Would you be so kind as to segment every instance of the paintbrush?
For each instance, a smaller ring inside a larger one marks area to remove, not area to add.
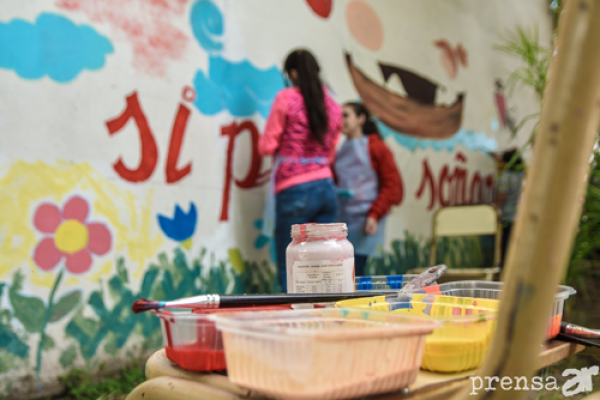
[[[600,348],[600,344],[595,342],[588,339],[584,339],[583,337],[575,335],[563,333],[559,333],[556,337],[555,339],[584,345],[585,346],[591,347]]]
[[[596,330],[584,327],[568,322],[562,321],[561,326],[560,333],[568,334],[582,338],[593,339],[600,339],[600,330]]]
[[[413,291],[430,285],[438,280],[446,271],[448,267],[442,264],[441,265],[435,266],[428,269],[411,280],[399,290],[398,294],[402,294],[409,293]]]
[[[316,303],[322,303],[335,302],[354,298],[371,297],[391,294],[388,292],[378,291],[376,292],[323,293],[295,294],[264,294],[242,295],[223,295],[211,294],[195,296],[172,301],[156,301],[141,299],[134,302],[132,309],[134,313],[139,313],[150,310],[155,310],[163,308],[211,309],[220,308],[229,308],[289,304]]]
[[[330,303],[349,299],[380,296],[390,296],[390,291],[371,291],[367,292],[331,293],[285,294],[228,295],[207,294],[170,301],[157,301],[142,299],[135,301],[131,307],[135,314],[147,311],[168,308],[207,309],[244,307],[255,306],[288,304],[323,303]],[[397,293],[402,294],[430,284],[439,278],[448,268],[444,265],[430,268],[410,281]]]

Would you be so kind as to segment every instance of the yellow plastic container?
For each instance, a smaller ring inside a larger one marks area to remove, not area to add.
[[[437,285],[431,285],[415,291],[411,293],[423,293],[456,297],[462,297],[484,299],[492,299],[499,300],[503,287],[503,282],[480,281],[472,280],[474,281],[459,281],[449,282]],[[551,339],[558,335],[560,329],[565,301],[577,292],[572,287],[559,285],[557,290],[547,331],[546,338]]]
[[[370,309],[423,317],[440,322],[442,326],[426,337],[426,343],[421,368],[432,371],[447,372],[456,372],[476,368],[481,364],[487,352],[491,337],[496,327],[497,311],[499,304],[499,300],[447,296],[426,294],[411,294],[400,297],[392,296],[381,296],[369,298],[347,300],[336,303],[336,307],[347,309]]]

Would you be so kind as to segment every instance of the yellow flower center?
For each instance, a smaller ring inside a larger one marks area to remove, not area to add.
[[[66,220],[57,228],[54,239],[57,249],[65,253],[75,253],[85,248],[88,244],[89,234],[87,227],[77,220]]]

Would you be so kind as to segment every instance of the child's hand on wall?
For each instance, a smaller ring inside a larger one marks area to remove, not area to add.
[[[378,220],[372,217],[368,217],[366,222],[365,229],[365,233],[368,235],[373,235],[377,232],[378,226]]]

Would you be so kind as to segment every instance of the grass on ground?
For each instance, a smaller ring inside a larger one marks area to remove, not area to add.
[[[58,395],[52,397],[46,400],[123,400],[134,388],[145,380],[143,363],[139,361],[135,361],[111,373],[102,373],[107,369],[105,365],[100,367],[99,371],[94,373],[81,369],[75,369],[60,378],[65,388],[64,392]]]

